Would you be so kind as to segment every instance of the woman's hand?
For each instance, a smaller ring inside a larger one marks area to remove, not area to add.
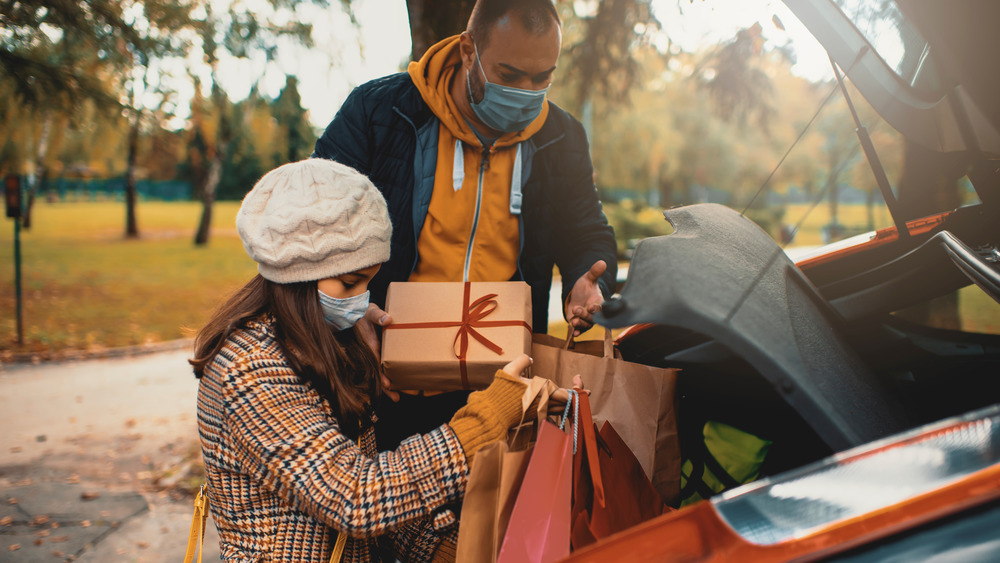
[[[528,378],[523,377],[522,373],[532,364],[533,360],[524,353],[504,366],[503,371],[509,375],[519,377],[526,385],[532,381]],[[560,415],[563,411],[569,398],[569,390],[563,388],[559,388],[550,395],[548,406],[548,415]],[[575,375],[573,378],[573,388],[578,391],[590,394],[590,390],[584,390],[581,375]]]
[[[569,389],[561,388],[552,393],[549,400],[548,415],[561,415],[566,408],[566,404],[569,398]],[[585,393],[589,396],[591,391],[583,389],[583,383],[580,375],[573,376],[573,389],[579,392]]]
[[[531,365],[533,360],[526,354],[522,354],[510,362],[501,370],[509,375],[519,377],[527,384],[528,379],[523,377],[522,373]]]

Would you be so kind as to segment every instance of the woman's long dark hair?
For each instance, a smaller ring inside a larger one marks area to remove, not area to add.
[[[357,423],[369,402],[383,392],[380,364],[375,354],[354,328],[338,331],[326,323],[319,301],[316,281],[282,284],[271,282],[258,274],[222,304],[195,338],[195,358],[188,361],[199,378],[233,332],[246,326],[248,322],[269,314],[274,318],[277,341],[291,368],[305,381],[312,383],[328,400],[345,431],[358,428]]]

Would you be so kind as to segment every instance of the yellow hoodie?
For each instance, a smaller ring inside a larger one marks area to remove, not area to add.
[[[529,138],[541,128],[547,116],[548,106],[544,103],[540,115],[522,131],[504,134],[486,151],[450,95],[451,84],[461,65],[458,35],[433,45],[419,61],[410,63],[408,72],[423,98],[440,122],[435,181],[428,212],[417,243],[420,259],[409,281],[506,281],[516,273],[519,247],[518,219],[510,205],[512,182],[520,183],[520,165],[518,143]],[[519,214],[519,200],[515,206]]]

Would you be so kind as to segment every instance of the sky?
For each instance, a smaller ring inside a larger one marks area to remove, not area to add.
[[[220,70],[223,83],[233,100],[241,100],[249,93],[254,78],[264,73],[262,85],[265,95],[276,97],[285,83],[285,74],[296,74],[303,105],[309,111],[311,124],[320,128],[327,125],[352,88],[369,80],[402,70],[408,60],[410,45],[405,0],[355,0],[353,4],[359,27],[354,27],[335,1],[326,11],[310,6],[309,20],[314,24],[313,38],[316,44],[312,49],[289,45],[279,49],[277,60],[269,65],[261,59],[247,61],[227,60]],[[826,53],[780,0],[654,0],[653,7],[664,28],[664,33],[682,49],[692,51],[731,39],[738,30],[759,22],[772,46],[791,43],[798,58],[792,72],[810,80],[825,80],[833,77]],[[581,10],[597,0],[575,0]],[[771,20],[776,14],[786,30],[777,29]],[[179,93],[181,98],[190,97],[192,91]]]

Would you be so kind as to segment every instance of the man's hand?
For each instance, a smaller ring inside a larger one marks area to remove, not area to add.
[[[370,346],[376,357],[380,362],[380,342],[374,326],[385,327],[392,323],[391,317],[384,311],[377,306],[370,303],[365,315],[356,325],[356,330],[363,340]],[[382,381],[386,396],[395,402],[399,402],[399,393],[390,390],[391,382],[383,373]]]
[[[574,283],[565,307],[565,317],[574,330],[574,336],[578,336],[593,326],[593,314],[599,310],[604,300],[598,284],[599,277],[603,275],[607,268],[606,261],[598,260],[590,269]]]

